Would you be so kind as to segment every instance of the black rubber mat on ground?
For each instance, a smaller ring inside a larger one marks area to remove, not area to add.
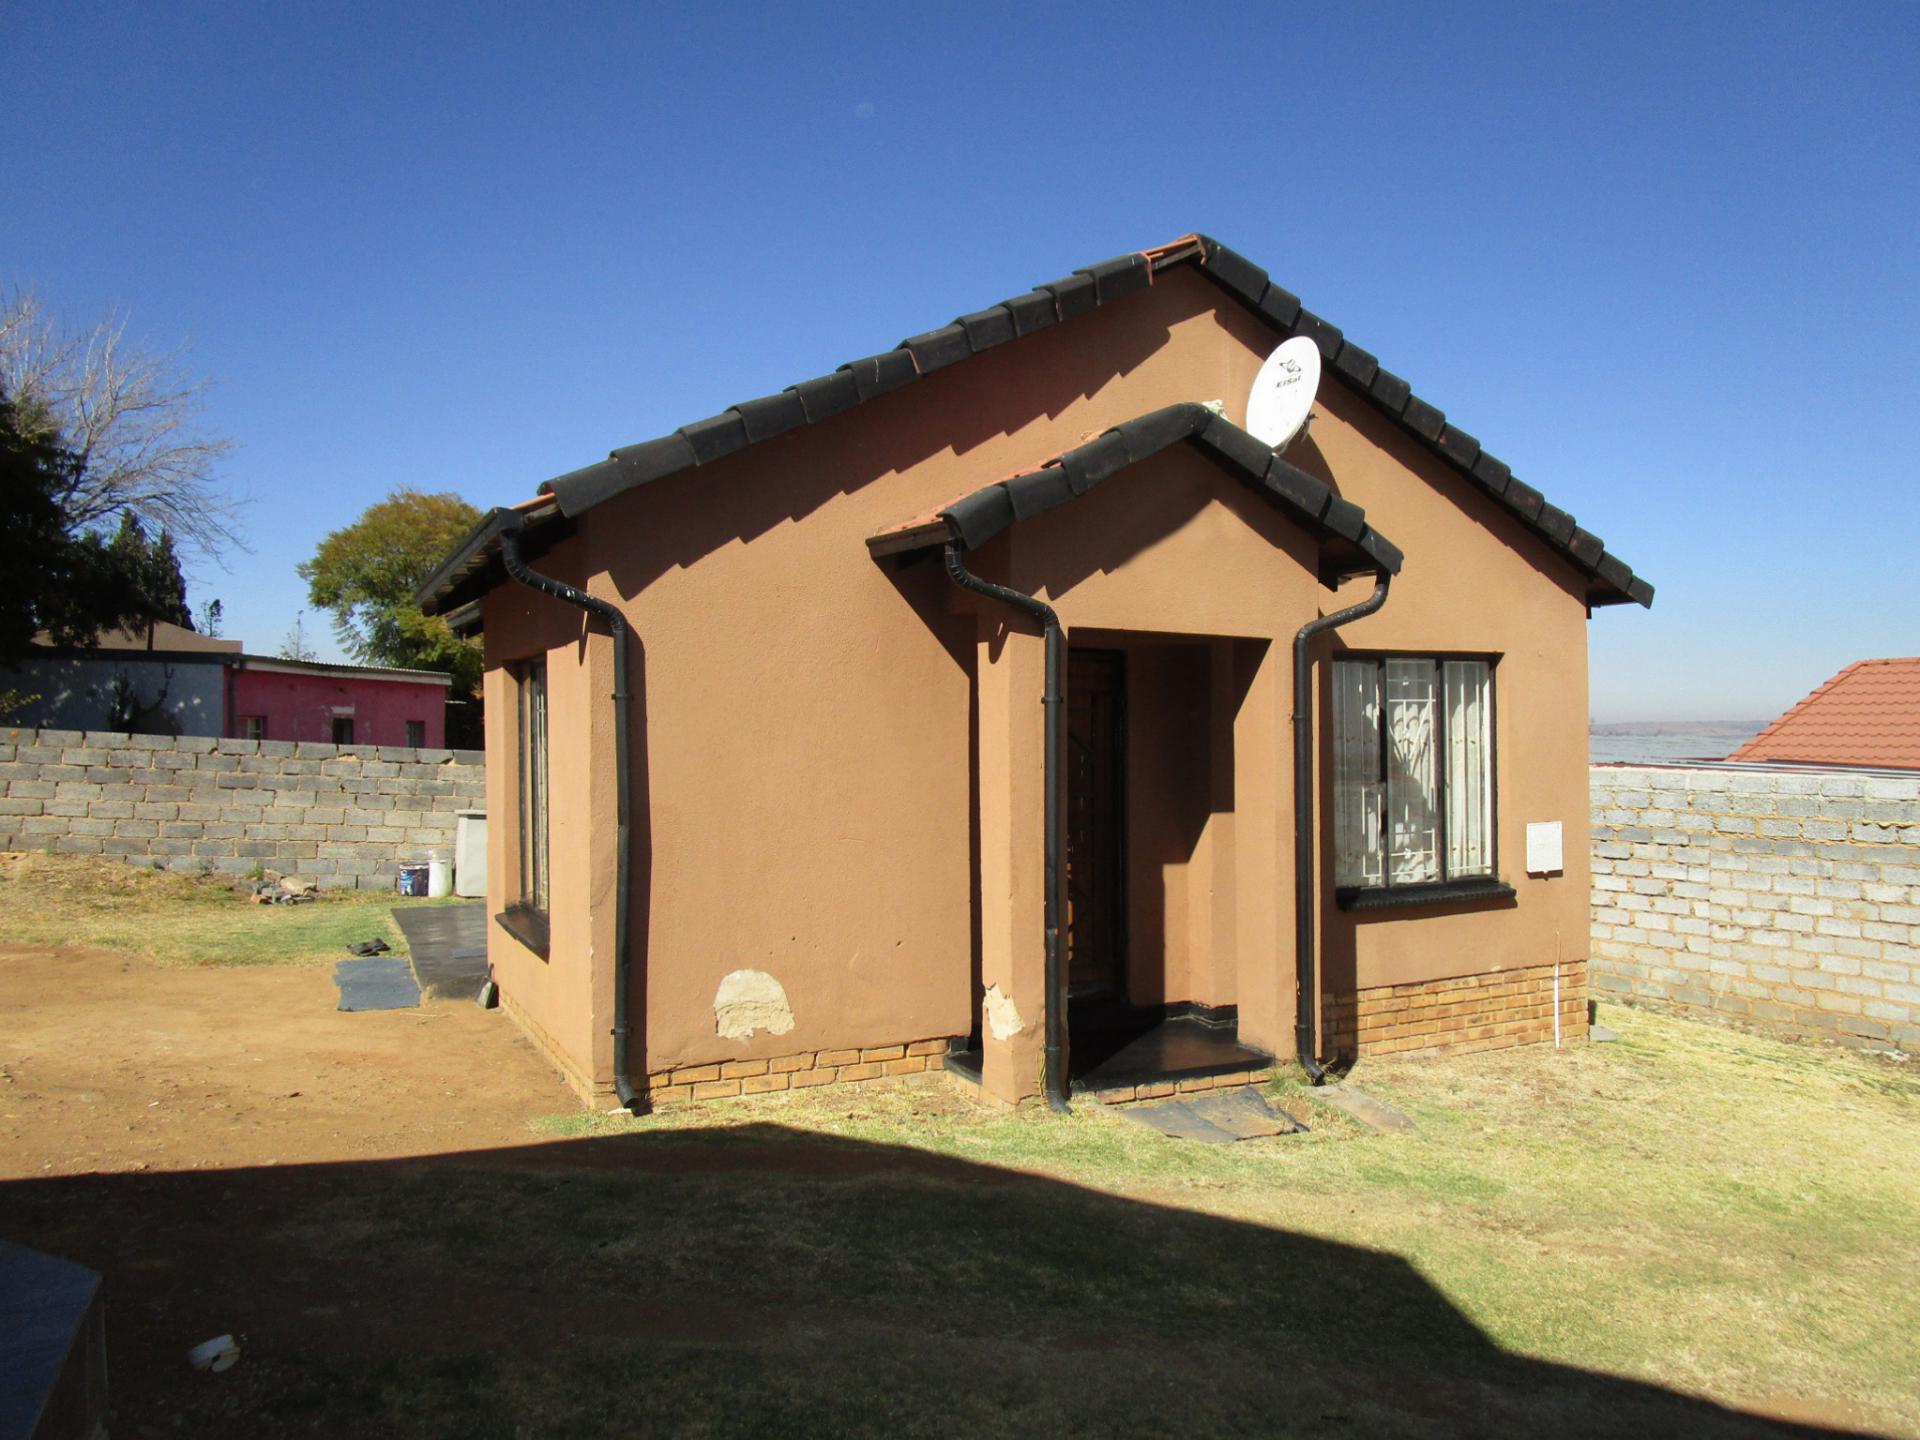
[[[354,1012],[414,1008],[420,1004],[421,991],[410,972],[406,961],[395,956],[342,960],[336,965],[334,976],[340,992],[338,1010]]]
[[[472,999],[487,976],[487,916],[484,901],[468,904],[397,907],[391,912],[407,940],[412,959],[413,972],[421,991],[429,998]]]
[[[1224,1143],[1272,1135],[1294,1133],[1306,1129],[1283,1112],[1275,1110],[1251,1087],[1241,1087],[1125,1107],[1122,1113],[1169,1136],[1208,1143]]]

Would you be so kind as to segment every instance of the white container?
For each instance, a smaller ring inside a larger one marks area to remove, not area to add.
[[[452,874],[450,862],[442,852],[434,852],[430,858],[428,870],[428,898],[444,898],[452,893]]]
[[[457,813],[455,849],[454,893],[465,898],[485,898],[487,891],[487,819],[485,810],[464,810]]]
[[[219,1373],[230,1369],[239,1357],[238,1345],[233,1335],[226,1334],[193,1347],[188,1353],[188,1362],[194,1369],[205,1372]]]

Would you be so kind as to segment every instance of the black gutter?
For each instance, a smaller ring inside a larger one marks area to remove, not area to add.
[[[1066,913],[1064,817],[1060,794],[1065,779],[1061,762],[1061,714],[1065,704],[1064,634],[1054,608],[1032,596],[978,577],[965,568],[959,545],[950,541],[945,547],[946,569],[959,586],[1010,606],[1041,621],[1045,643],[1043,786],[1044,790],[1044,898],[1046,1010],[1044,1032],[1045,1082],[1049,1106],[1056,1112],[1067,1113],[1070,1090],[1068,1074],[1067,999],[1062,951],[1062,923]]]
[[[628,626],[618,608],[563,582],[528,569],[520,556],[519,541],[521,517],[513,511],[496,510],[500,559],[510,579],[605,620],[613,643],[615,735],[616,861],[614,964],[613,1078],[617,1099],[632,1115],[645,1113],[645,1099],[635,1091],[628,1069],[628,992],[631,847],[629,751],[630,699],[628,680]]]
[[[1293,742],[1294,746],[1295,897],[1295,945],[1298,988],[1296,1039],[1299,1061],[1313,1084],[1321,1084],[1327,1075],[1317,1058],[1316,1032],[1319,959],[1315,944],[1315,913],[1318,897],[1314,842],[1314,760],[1312,665],[1308,647],[1317,636],[1378,611],[1386,602],[1391,576],[1380,571],[1373,595],[1359,604],[1313,620],[1297,631],[1293,647],[1294,681]]]

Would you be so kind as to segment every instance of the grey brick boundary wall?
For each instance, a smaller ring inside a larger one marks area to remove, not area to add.
[[[458,810],[484,808],[484,760],[481,752],[0,728],[0,851],[33,849],[124,857],[132,862],[180,871],[243,874],[260,868],[311,879],[324,888],[389,888],[398,864],[441,849],[451,858]]]
[[[1724,766],[1595,766],[1591,769],[1593,894],[1590,981],[1595,996],[1722,1015],[1772,1030],[1870,1048],[1920,1051],[1920,779],[1832,769],[1763,770]]]

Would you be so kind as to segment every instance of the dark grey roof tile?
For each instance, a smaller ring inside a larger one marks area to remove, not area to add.
[[[1294,332],[1312,339],[1320,350],[1324,360],[1330,363],[1336,359],[1344,338],[1340,329],[1312,312],[1302,309],[1294,324]]]
[[[920,374],[909,351],[896,349],[845,364],[838,368],[853,375],[859,397],[863,402],[912,382]]]
[[[1364,391],[1371,385],[1379,369],[1377,358],[1367,351],[1349,341],[1344,341],[1334,362],[1334,369]]]
[[[644,484],[697,464],[698,459],[692,446],[683,434],[675,433],[613,451],[610,459],[618,465],[623,480],[632,485]],[[556,480],[554,487],[557,493],[559,484]]]
[[[1062,321],[1070,320],[1095,308],[1098,303],[1095,278],[1087,272],[1079,272],[1072,276],[1038,287],[1054,296],[1057,313]]]
[[[1112,258],[1074,273],[1089,276],[1096,284],[1096,304],[1104,304],[1151,285],[1152,273],[1144,255],[1137,253]]]
[[[738,403],[733,408],[741,417],[745,425],[749,444],[761,441],[807,423],[807,415],[801,398],[790,389],[777,394]]]
[[[1267,466],[1265,480],[1267,486],[1309,517],[1318,519],[1323,516],[1332,497],[1332,492],[1324,482],[1287,462],[1278,455],[1272,455]]]
[[[1535,521],[1537,527],[1546,538],[1561,548],[1566,548],[1575,528],[1573,516],[1549,503],[1543,503],[1540,512]]]
[[[1302,310],[1300,299],[1289,291],[1270,280],[1265,294],[1257,307],[1260,314],[1278,329],[1291,332]]]
[[[1259,306],[1270,283],[1267,271],[1237,252],[1210,237],[1202,236],[1206,268],[1212,278],[1250,305]]]
[[[1488,492],[1497,497],[1504,496],[1510,481],[1510,470],[1506,463],[1482,450],[1473,462],[1471,477]]]
[[[736,411],[728,410],[718,415],[681,427],[679,433],[692,448],[696,464],[705,465],[745,447],[749,443],[744,420]]]
[[[1442,429],[1437,444],[1442,454],[1462,469],[1471,472],[1471,468],[1480,451],[1480,444],[1476,438],[1448,423]]]
[[[1377,372],[1367,388],[1367,392],[1376,403],[1396,417],[1402,414],[1411,396],[1411,388],[1406,380],[1381,367]]]
[[[960,317],[957,322],[965,331],[969,345],[974,354],[1015,338],[1015,331],[1012,316],[1005,304]]]
[[[966,329],[957,322],[934,330],[910,337],[902,342],[898,348],[910,352],[919,373],[924,375],[969,357],[973,353]]]
[[[809,423],[816,424],[857,405],[861,398],[852,373],[844,369],[797,384],[792,389],[802,400]]]
[[[1017,334],[1023,336],[1058,323],[1058,316],[1053,295],[1047,291],[1037,289],[1005,302]]]
[[[1125,436],[1116,431],[1108,431],[1090,441],[1064,453],[1058,462],[1067,474],[1074,492],[1083,493],[1120,470],[1130,463],[1129,447]]]
[[[1065,504],[1073,498],[1076,492],[1066,472],[1060,466],[1048,466],[1004,481],[1015,520],[1024,520]]]
[[[963,547],[972,548],[985,543],[1010,525],[1014,518],[1013,506],[1005,485],[996,483],[955,501],[942,511]]]
[[[1437,442],[1445,423],[1444,413],[1416,396],[1410,396],[1401,415],[1401,421],[1428,442]]]
[[[1530,523],[1536,520],[1544,503],[1544,497],[1536,490],[1516,478],[1511,478],[1504,499],[1510,508],[1523,519]]]

